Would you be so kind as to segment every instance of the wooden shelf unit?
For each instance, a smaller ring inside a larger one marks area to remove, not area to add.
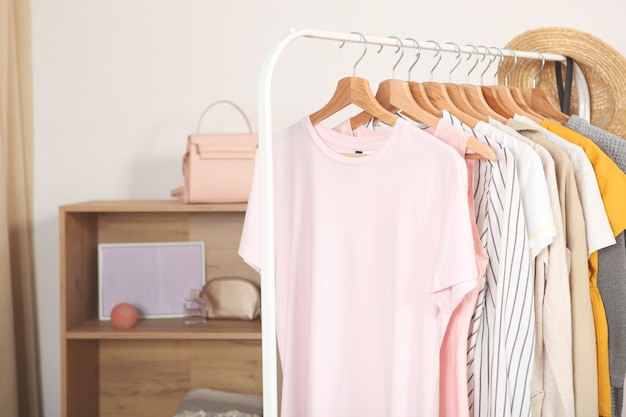
[[[205,241],[207,279],[228,275],[243,276],[258,283],[258,274],[241,260],[237,252],[246,204],[187,204],[169,201],[94,201],[61,206],[59,210],[60,238],[62,393],[62,416],[67,417],[142,417],[150,415],[168,416],[173,414],[185,394],[192,388],[203,387],[246,393],[262,394],[261,339],[261,321],[211,320],[204,324],[184,325],[181,318],[140,320],[132,330],[117,330],[107,321],[98,321],[98,266],[97,247],[99,243],[117,243]]]

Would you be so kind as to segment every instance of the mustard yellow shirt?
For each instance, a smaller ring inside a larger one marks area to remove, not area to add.
[[[626,175],[592,140],[577,132],[557,123],[546,120],[542,122],[542,126],[566,140],[583,148],[593,167],[602,199],[614,236],[618,235],[626,229]],[[597,283],[598,260],[596,251],[589,258],[590,289],[596,334],[599,395],[599,416],[611,416],[611,390],[609,368],[608,345],[608,327],[604,308]]]

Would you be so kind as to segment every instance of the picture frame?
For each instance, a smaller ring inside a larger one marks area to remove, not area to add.
[[[110,320],[110,313],[113,307],[119,303],[126,302],[136,307],[140,318],[168,318],[183,317],[183,299],[188,297],[191,289],[201,290],[206,282],[205,257],[205,244],[201,241],[185,242],[108,243],[98,245],[99,320]]]

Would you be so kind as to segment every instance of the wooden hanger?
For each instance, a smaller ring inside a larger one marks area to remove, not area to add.
[[[462,59],[461,49],[456,43],[448,42],[447,44],[453,45],[457,51],[457,62],[453,68],[450,71],[448,75],[448,83],[443,84],[446,89],[451,100],[461,111],[479,120],[487,122],[487,117],[485,113],[478,110],[469,99],[463,86],[451,82],[453,72],[460,64]]]
[[[407,82],[412,97],[420,107],[429,113],[439,118],[441,117],[441,111],[435,107],[428,97],[424,88],[423,84],[419,82],[411,81],[411,71],[418,62],[421,55],[421,48],[418,42],[413,38],[407,38],[407,40],[413,42],[417,51],[415,56],[415,60],[409,68],[408,71],[408,77]]]
[[[480,142],[475,136],[470,136],[467,143],[467,148],[475,152],[466,154],[466,158],[471,159],[479,159],[498,160],[497,155],[491,146],[485,143]],[[423,113],[420,113],[417,121],[421,121],[434,128],[439,121],[441,117],[432,115],[420,108]],[[401,107],[400,109],[404,115],[410,116],[410,114]],[[425,120],[429,117],[432,117],[431,121]],[[407,92],[411,92],[410,87]],[[408,87],[408,83],[404,85]],[[424,119],[418,119],[422,117],[424,117]],[[391,81],[397,81],[396,79]]]
[[[312,125],[314,126],[323,120],[341,110],[351,104],[354,104],[361,108],[372,117],[383,121],[391,126],[395,125],[398,116],[390,112],[380,105],[374,96],[367,80],[359,77],[351,76],[353,77],[345,77],[339,80],[337,87],[329,102],[320,109],[309,116]],[[366,156],[366,154],[349,153],[341,152],[342,156],[361,157]]]
[[[410,82],[408,84],[411,94],[417,103],[425,110],[439,118],[441,111],[446,110],[458,118],[465,123],[473,127],[478,123],[479,119],[471,115],[464,112],[456,106],[446,88],[443,84],[432,82],[433,72],[441,60],[441,48],[438,43],[430,40],[439,48],[434,56],[439,58],[431,70],[431,81],[422,83]],[[494,150],[487,144],[480,142],[476,137],[469,137],[466,147],[476,153],[466,154],[466,158],[473,159],[482,159],[497,160],[497,156]],[[418,49],[419,45],[414,39],[410,39],[415,43]],[[419,57],[419,51],[417,56]]]
[[[404,81],[395,79],[392,79],[381,82],[377,91],[376,97],[385,108],[392,111],[401,111],[401,113],[414,121],[424,123],[434,128],[440,120],[440,117],[430,114],[419,106],[415,106],[415,102],[411,96],[407,96],[410,92],[409,85]],[[473,152],[465,155],[467,159],[479,159],[498,160],[497,155],[493,149],[488,144],[480,142],[476,137],[471,136],[468,140],[467,144],[467,148]],[[351,127],[354,129],[366,122],[371,118],[367,114],[361,113],[351,119]]]
[[[330,100],[319,110],[313,113],[309,117],[312,125],[315,125],[330,116],[338,112],[351,104],[358,106],[373,117],[393,126],[397,120],[397,116],[386,109],[377,101],[372,92],[368,81],[364,78],[356,77],[356,67],[365,55],[367,51],[367,42],[364,36],[357,32],[352,32],[357,34],[362,38],[364,49],[362,54],[353,67],[353,76],[340,79],[334,92]]]
[[[542,120],[546,118],[545,114],[537,111],[528,103],[523,93],[522,89],[513,86],[509,86],[510,89],[513,96],[516,101],[520,106],[523,109],[532,116],[540,120]],[[517,57],[514,51],[510,51],[512,52],[514,58],[514,62],[511,68],[505,76],[505,85],[508,85],[508,78],[515,68],[517,64]]]
[[[420,106],[413,96],[411,91],[410,84],[406,81],[395,79],[395,69],[401,60],[403,55],[403,50],[402,54],[392,69],[392,79],[385,80],[380,83],[375,97],[384,108],[393,112],[399,111],[404,115],[415,122],[424,123],[434,129],[440,120],[440,112],[435,109],[436,114],[432,113]],[[487,144],[479,142],[474,136],[468,140],[467,148],[475,152],[465,155],[469,158],[475,159],[476,158],[496,160],[497,156],[492,148]],[[351,124],[352,130],[365,123],[371,118],[364,112],[362,112],[351,119]],[[395,37],[399,43],[399,48],[396,52],[400,51],[404,46],[399,38]],[[419,46],[415,40],[416,45]]]
[[[568,122],[570,117],[566,114],[561,112],[560,110],[548,95],[545,89],[537,88],[526,88],[521,90],[527,102],[533,109],[547,118],[555,121],[559,123],[564,124]]]
[[[413,83],[409,84],[409,89],[418,102],[418,97],[427,105],[432,105],[435,111],[447,110],[448,111],[470,126],[474,126],[480,119],[484,119],[484,116],[476,111],[469,102],[461,87],[453,83],[441,84],[432,82],[432,75],[433,71],[439,63],[441,50],[437,42],[431,41],[437,45],[438,49],[435,57],[439,56],[439,60],[431,70],[431,82],[421,83]],[[480,142],[476,137],[472,136],[468,138],[467,148],[476,153],[468,153],[464,156],[469,159],[479,159],[498,160],[497,155],[491,146],[485,143]],[[450,75],[460,63],[460,60],[450,72]],[[456,57],[460,57],[460,46],[453,44],[458,48],[459,53]],[[416,44],[419,48],[419,44],[414,40]]]
[[[453,100],[444,84],[430,81],[422,83],[429,99],[438,110],[441,111],[445,110],[449,112],[471,127],[475,127],[480,119],[473,116],[465,112],[458,107]]]
[[[513,118],[515,112],[507,107],[507,106],[496,94],[496,90],[492,88],[493,86],[484,85],[480,86],[482,94],[489,106],[491,108],[497,113],[506,119]]]
[[[470,69],[466,75],[466,84],[461,85],[468,100],[475,109],[482,114],[488,117],[499,121],[505,124],[506,118],[499,113],[490,106],[486,99],[482,89],[483,79],[484,75],[496,58],[487,47],[481,46],[487,53],[483,55],[481,60],[479,56],[480,54],[478,47],[474,45],[466,45],[473,48],[476,56],[476,60],[474,64]],[[471,72],[475,69],[479,62],[483,62],[488,54],[491,56],[487,66],[480,75],[480,80],[479,84],[470,84],[469,81]],[[471,56],[469,54],[467,61]]]
[[[430,113],[418,105],[412,95],[408,84],[406,81],[395,79],[389,79],[381,82],[378,87],[375,98],[384,108],[391,112],[401,111],[406,116],[415,122],[422,123],[432,127],[436,126],[440,118]],[[353,129],[365,123],[372,118],[367,112],[362,112],[350,119],[351,125]]]
[[[482,86],[484,95],[491,107],[499,113],[508,118],[512,118],[516,113],[527,117],[540,125],[544,118],[530,109],[523,99],[520,91],[514,87],[508,87],[508,76],[516,66],[517,58],[514,53],[515,62],[505,77],[505,85]],[[494,75],[495,81],[504,61],[504,52],[499,48],[493,47],[500,52],[501,58],[498,69]]]
[[[540,69],[534,76],[532,82],[532,88],[526,88],[522,89],[522,94],[529,106],[542,115],[559,123],[564,124],[569,120],[569,116],[561,111],[561,110],[553,101],[549,96],[546,90],[542,89],[536,87],[537,79],[544,68],[545,64],[545,59],[540,51],[536,51],[540,56],[542,61]]]
[[[486,143],[480,142],[475,136],[469,136],[466,147],[476,153],[473,154],[471,153],[466,153],[465,156],[466,159],[485,159],[493,161],[499,160],[498,159],[497,155],[492,147]]]
[[[513,98],[521,109],[532,114],[534,114],[538,117],[542,117],[542,116],[533,111],[530,107],[526,102],[522,94],[521,90],[517,87],[509,85],[507,81],[505,81],[505,85],[510,91]]]
[[[444,83],[432,82],[434,69],[436,68],[441,60],[441,46],[435,41],[428,41],[433,43],[438,47],[434,57],[439,58],[431,69],[430,74],[430,79],[431,81],[422,83],[423,88],[429,100],[436,108],[440,112],[444,110],[449,112],[466,124],[473,127],[477,124],[480,119],[464,111],[457,106],[451,97]],[[458,101],[463,100],[455,94],[459,91],[450,91]]]
[[[513,96],[513,91],[510,87],[498,85],[492,86],[482,86],[482,91],[486,100],[493,109],[507,119],[513,118],[515,114],[523,115],[531,119],[540,125],[544,119],[544,117],[532,111],[524,109]]]
[[[398,48],[395,53],[401,52],[400,56],[392,68],[392,78],[381,82],[378,87],[375,98],[384,108],[391,112],[401,111],[406,116],[415,122],[424,123],[429,126],[435,127],[439,120],[439,116],[431,113],[420,106],[416,101],[411,93],[409,85],[406,81],[395,79],[395,70],[402,59],[404,54],[404,45],[401,39],[394,36],[390,36],[398,41]],[[363,112],[351,118],[351,125],[353,129],[363,124],[371,119],[366,112]]]
[[[514,99],[523,110],[528,114],[537,118],[541,120],[545,119],[545,116],[535,111],[526,101],[521,89],[517,87],[512,86],[508,86]]]
[[[393,126],[397,120],[397,116],[386,109],[377,101],[372,92],[368,80],[358,77],[353,76],[340,79],[333,95],[329,101],[319,110],[313,113],[309,117],[312,125],[316,125],[328,117],[338,112],[349,105],[353,104],[359,107],[373,117]]]
[[[513,117],[515,110],[511,108],[511,105],[516,106],[514,101],[511,96],[509,102],[505,102],[505,99],[501,99],[496,93],[496,90],[491,86],[483,85],[482,80],[485,73],[491,65],[498,57],[492,53],[490,49],[484,46],[481,46],[490,57],[487,67],[483,71],[480,76],[480,85],[474,86],[466,85],[465,88],[469,98],[471,96],[475,103],[484,102],[489,110],[491,108],[490,116],[502,121]],[[494,76],[494,82],[497,78],[496,77],[503,63],[503,59],[502,58]],[[500,52],[503,58],[503,54],[501,50]],[[493,117],[497,115],[498,117]]]
[[[412,96],[420,107],[424,109],[434,116],[440,117],[441,112],[430,100],[428,96],[424,87],[423,83],[414,81],[407,81],[408,86]]]
[[[442,110],[446,110],[471,127],[475,127],[479,119],[465,112],[455,105],[453,100],[447,92],[446,86],[443,84],[428,82],[424,84],[427,92],[435,105]],[[476,137],[470,136],[467,143],[467,148],[476,154],[468,153],[464,156],[469,159],[479,159],[498,160],[497,155],[492,147],[487,144],[479,141]]]
[[[463,84],[462,86],[469,101],[477,111],[486,116],[504,123],[506,122],[506,118],[491,107],[488,102],[482,90],[482,86],[478,85],[470,84]]]
[[[444,85],[449,94],[450,97],[456,106],[462,111],[472,116],[478,120],[487,121],[488,114],[484,111],[479,111],[477,107],[470,100],[468,95],[465,89],[462,85],[458,84],[450,83],[445,83]]]

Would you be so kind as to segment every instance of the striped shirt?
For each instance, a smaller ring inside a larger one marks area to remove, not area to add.
[[[527,144],[496,128],[481,121],[475,126],[474,130],[483,134],[499,143],[511,152],[515,160],[526,223],[527,234],[529,241],[531,257],[535,258],[537,254],[552,243],[556,235],[556,227],[551,208],[550,197],[541,159],[535,150]]]
[[[480,290],[468,340],[468,389],[471,414],[477,417],[496,417],[530,416],[530,384],[532,360],[534,345],[534,323],[533,292],[530,251],[526,231],[526,223],[522,205],[520,187],[516,172],[516,163],[511,152],[495,141],[467,126],[447,112],[443,112],[443,118],[466,131],[492,147],[498,155],[498,161],[479,160],[475,169],[474,198],[478,229],[481,235],[481,240],[489,257],[486,275]]]
[[[498,129],[531,146],[541,159],[550,196],[552,211],[557,233],[551,245],[539,253],[535,260],[534,286],[535,290],[535,341],[534,362],[531,383],[531,404],[533,417],[575,417],[573,377],[572,334],[572,313],[570,297],[569,266],[567,259],[563,221],[557,178],[556,163],[546,148],[498,121],[490,119],[490,124]]]

